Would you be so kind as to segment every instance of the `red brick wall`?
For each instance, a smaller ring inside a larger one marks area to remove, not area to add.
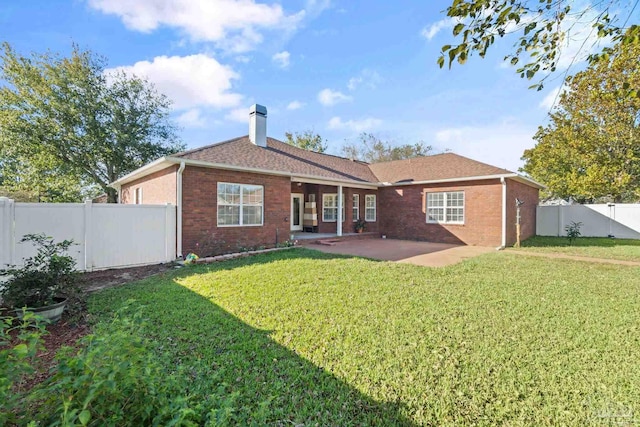
[[[387,187],[379,189],[379,217],[381,221],[380,232],[391,238],[485,246],[497,246],[501,245],[502,221],[501,205],[502,201],[502,185],[498,179],[493,180],[471,181],[458,184],[415,185],[409,186]],[[426,224],[426,192],[465,191],[465,223],[461,225],[451,224]]]
[[[242,248],[255,248],[261,246],[274,246],[277,240],[282,242],[288,239],[290,234],[290,225],[291,183],[290,178],[249,173],[187,166],[183,173],[183,254],[193,252],[201,256],[235,252]],[[264,186],[264,225],[258,226],[217,227],[217,185],[218,181],[233,183],[259,185]]]
[[[122,198],[121,203],[130,204],[134,204],[134,192],[136,188],[142,188],[142,202],[145,204],[161,204],[170,203],[176,206],[177,190],[176,192],[177,178],[177,165],[175,165],[136,180],[122,186]]]
[[[517,198],[525,202],[521,207],[521,241],[536,235],[536,208],[539,201],[539,191],[540,190],[507,178],[507,246],[512,246],[516,241],[516,208],[515,199]]]

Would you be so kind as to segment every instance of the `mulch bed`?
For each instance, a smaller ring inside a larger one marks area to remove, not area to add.
[[[37,353],[38,367],[37,372],[19,384],[18,391],[26,391],[48,378],[51,369],[55,363],[55,355],[60,348],[64,346],[75,347],[79,339],[90,333],[91,329],[86,320],[86,313],[74,313],[72,317],[66,312],[59,321],[46,327],[47,334],[43,335],[43,349]],[[90,272],[81,274],[79,282],[80,286],[89,293],[124,284],[174,269],[176,265],[170,264],[160,264],[156,265]],[[11,335],[14,339],[11,344],[15,343],[17,331],[12,331]],[[9,314],[0,307],[0,314],[5,315]]]

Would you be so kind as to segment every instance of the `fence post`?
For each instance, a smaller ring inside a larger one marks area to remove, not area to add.
[[[559,237],[563,236],[564,226],[563,228],[564,222],[564,210],[565,206],[561,205],[557,205],[558,211],[558,229],[557,227],[558,232],[557,236]]]
[[[15,206],[13,200],[6,197],[0,197],[0,267],[4,267],[6,265],[14,264],[14,244],[15,246],[14,225]]]
[[[168,262],[174,261],[170,255],[171,249],[170,251],[171,241],[171,233],[175,233],[175,228],[171,231],[171,211],[172,207],[171,203],[166,203],[165,208],[165,214],[164,227],[165,239],[164,237],[165,245],[165,261]]]
[[[84,225],[85,223],[84,232],[84,265],[85,263],[84,269],[87,271],[93,271],[93,257],[91,244],[92,228],[92,200],[86,200],[84,204]]]

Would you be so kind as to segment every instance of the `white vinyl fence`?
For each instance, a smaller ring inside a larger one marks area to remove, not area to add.
[[[580,230],[583,237],[603,237],[612,236],[619,238],[640,239],[640,204],[594,204],[590,205],[537,206],[537,235],[546,236],[566,236],[565,227],[573,222],[583,222]]]
[[[77,269],[88,271],[111,268],[170,262],[176,260],[176,207],[171,205],[139,205],[76,203],[15,203],[9,199],[0,196],[0,268],[11,264],[20,265],[23,259],[35,253],[34,247],[28,243],[18,243],[25,234],[43,233],[54,238],[55,241],[72,240],[76,243],[69,252],[77,259]]]

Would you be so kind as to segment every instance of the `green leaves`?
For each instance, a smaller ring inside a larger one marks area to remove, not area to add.
[[[455,25],[453,29],[453,35],[456,36],[465,28],[465,25],[463,23],[459,23]]]
[[[359,142],[348,142],[343,146],[342,151],[346,157],[370,163],[407,159],[415,157],[428,155],[432,152],[433,148],[421,141],[414,144],[395,145],[388,141],[383,141],[374,134],[363,132],[359,137]]]
[[[637,96],[637,90],[640,86],[640,72],[637,61],[640,56],[640,45],[619,43],[606,52],[607,57],[591,63],[588,69],[575,75],[567,80],[567,91],[560,95],[559,108],[550,115],[550,124],[540,129],[534,137],[538,142],[535,148],[524,152],[525,165],[523,170],[548,187],[548,191],[554,196],[564,198],[571,197],[579,201],[637,201],[640,197],[640,100]]]
[[[285,132],[286,142],[290,145],[307,150],[322,153],[326,151],[327,147],[326,140],[322,138],[319,134],[315,133],[311,130],[307,130],[301,133],[295,132],[295,135],[290,132]]]
[[[0,54],[0,80],[4,86],[0,90],[0,175],[3,179],[2,185],[14,191],[35,190],[37,198],[46,201],[78,201],[84,197],[93,197],[99,191],[107,192],[110,201],[115,201],[115,191],[106,185],[156,158],[184,149],[176,135],[176,129],[169,119],[170,101],[145,80],[119,73],[107,77],[104,73],[106,65],[104,58],[74,46],[70,57],[64,57],[50,52],[23,57],[5,43]]]
[[[523,62],[522,71],[517,71],[522,78],[532,79],[541,72],[546,73],[539,83],[531,87],[540,89],[544,80],[556,70],[565,33],[562,29],[574,26],[576,17],[591,19],[599,38],[611,37],[616,42],[620,41],[624,44],[640,44],[640,31],[635,24],[627,28],[615,25],[615,17],[605,12],[597,14],[591,12],[592,5],[588,4],[581,10],[573,11],[574,3],[570,0],[562,0],[554,2],[546,0],[517,0],[470,0],[466,1],[454,0],[446,11],[447,16],[455,19],[458,23],[453,27],[452,35],[460,41],[458,45],[444,45],[437,64],[442,68],[447,59],[450,68],[456,59],[462,65],[475,53],[484,58],[495,40],[495,36],[515,38],[512,52],[507,56],[512,58],[512,66],[516,62]]]

